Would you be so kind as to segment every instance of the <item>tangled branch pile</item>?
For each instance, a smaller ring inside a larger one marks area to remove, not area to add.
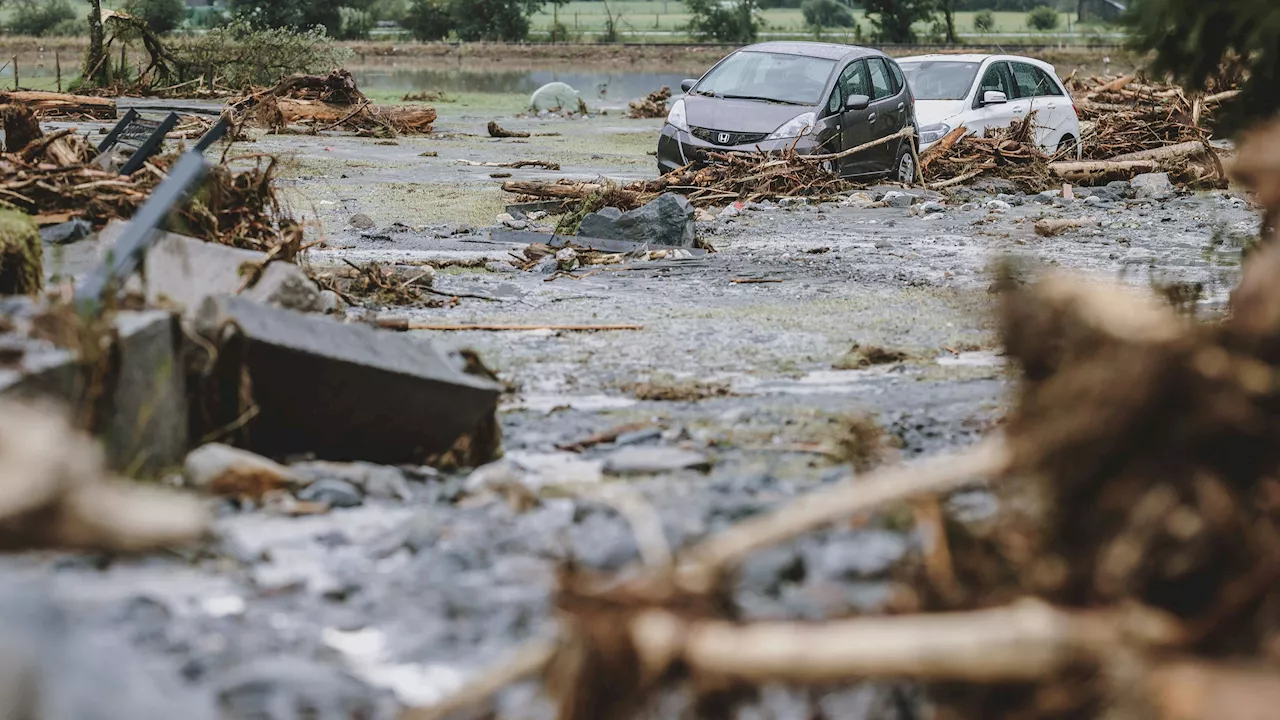
[[[241,97],[231,99],[228,104],[233,112],[248,122],[275,132],[283,132],[291,126],[303,126],[311,132],[341,129],[367,136],[392,137],[402,134],[429,134],[437,115],[434,108],[427,106],[381,107],[372,103],[357,87],[353,76],[346,69],[337,69],[326,76],[312,75],[296,75],[285,78],[272,88],[254,90]]]
[[[352,306],[443,307],[456,303],[456,299],[437,295],[431,288],[435,275],[435,269],[429,266],[411,272],[373,262],[361,265],[344,260],[346,267],[328,269],[321,271],[308,271],[310,276],[323,290],[331,290]]]
[[[668,111],[667,105],[671,98],[672,93],[669,87],[665,86],[659,90],[649,94],[643,99],[629,103],[629,117],[639,119],[666,118]]]
[[[921,155],[920,163],[926,182],[936,189],[962,183],[982,175],[989,175],[1013,181],[1026,191],[1042,191],[1052,184],[1052,174],[1049,168],[1049,158],[1040,150],[1035,141],[1035,111],[1025,118],[1014,121],[1008,128],[989,128],[982,136],[966,135],[968,129],[961,127],[953,130]]]
[[[669,191],[682,192],[695,206],[708,206],[733,201],[758,201],[771,198],[803,196],[813,198],[832,197],[850,189],[853,185],[827,169],[821,161],[799,155],[792,151],[779,155],[770,155],[762,153],[708,153],[715,163],[701,168],[687,166],[654,180],[628,186],[647,196],[656,196]]]
[[[178,159],[176,154],[154,156],[133,176],[121,176],[90,163],[97,150],[83,137],[66,130],[45,136],[31,117],[35,135],[22,147],[0,154],[0,200],[13,205],[43,224],[82,218],[99,227],[115,218],[131,218],[165,177],[166,170]],[[253,156],[228,161],[256,160],[254,167],[237,171],[226,165],[214,166],[196,195],[171,217],[172,230],[203,239],[237,247],[272,252],[284,258],[292,258],[301,247],[302,229],[279,204],[274,188],[275,157]]]

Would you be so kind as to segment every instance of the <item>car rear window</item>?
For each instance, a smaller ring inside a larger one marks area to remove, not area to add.
[[[892,85],[887,68],[883,62],[877,58],[872,58],[867,61],[870,69],[870,75],[872,82],[874,93],[874,99],[878,100],[891,97],[895,94],[892,89]]]
[[[977,62],[947,61],[917,61],[898,63],[916,100],[964,100],[969,93],[981,64]]]
[[[1063,95],[1056,82],[1047,73],[1035,66],[1026,63],[1012,62],[1013,73],[1019,92],[1019,96],[1025,98]]]
[[[823,93],[836,64],[833,60],[788,54],[747,51],[740,51],[728,57],[712,70],[698,83],[692,92],[729,98],[735,97],[802,105],[816,105],[822,102]]]

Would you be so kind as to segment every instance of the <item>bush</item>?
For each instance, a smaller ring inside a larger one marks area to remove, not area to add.
[[[182,76],[170,79],[174,82],[184,82],[195,79],[212,68],[222,82],[234,88],[256,85],[273,85],[285,76],[296,73],[323,73],[342,66],[351,55],[351,51],[337,46],[321,27],[305,30],[295,30],[287,28],[260,28],[243,19],[237,19],[224,26],[200,35],[181,39],[171,44],[170,49],[178,61]]]
[[[806,24],[812,27],[835,27],[850,28],[856,26],[856,22],[852,13],[849,9],[835,0],[804,0],[801,9]]]
[[[186,6],[184,0],[127,0],[122,9],[126,12],[145,21],[150,29],[157,34],[167,34],[178,28],[185,20],[187,16]]]
[[[994,14],[991,10],[984,10],[977,13],[974,19],[974,31],[981,33],[989,33],[994,32],[996,25],[996,18]]]
[[[411,34],[416,39],[422,41],[435,41],[442,40],[448,37],[453,28],[452,18],[446,0],[414,0],[401,23]]]
[[[43,2],[36,0],[24,0],[17,4],[9,25],[9,30],[12,34],[19,35],[41,36],[53,34],[59,30],[59,25],[76,19],[76,15],[67,0],[50,0]]]
[[[1041,6],[1036,8],[1027,14],[1027,26],[1031,29],[1039,31],[1050,31],[1054,29],[1058,26],[1060,18],[1058,12],[1052,8],[1045,6]]]
[[[759,4],[757,0],[736,0],[731,4],[726,4],[716,0],[687,0],[686,7],[692,16],[686,30],[698,40],[738,43],[749,43],[755,41],[762,22],[758,14]]]

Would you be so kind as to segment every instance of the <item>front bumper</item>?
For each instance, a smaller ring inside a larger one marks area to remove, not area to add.
[[[819,151],[819,143],[815,137],[805,136],[798,140],[794,138],[762,141],[757,143],[730,146],[718,145],[700,140],[688,132],[682,131],[667,123],[663,129],[658,142],[657,156],[660,171],[665,174],[690,163],[708,163],[713,161],[708,154],[712,152],[754,152],[777,153],[793,148],[798,154],[812,154]]]

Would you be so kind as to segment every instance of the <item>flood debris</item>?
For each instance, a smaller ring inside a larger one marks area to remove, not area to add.
[[[474,167],[483,167],[502,168],[521,169],[531,167],[555,171],[561,170],[561,165],[552,161],[540,160],[522,160],[503,162],[482,162],[459,159],[456,163]]]
[[[692,379],[657,378],[643,382],[631,383],[623,386],[622,390],[639,400],[673,402],[692,402],[721,397],[729,397],[735,394],[728,383],[703,381]]]
[[[665,118],[668,113],[668,104],[673,94],[669,87],[665,86],[659,90],[651,93],[642,99],[629,103],[629,117],[637,119],[658,119]]]
[[[295,489],[304,484],[303,479],[288,468],[269,459],[244,450],[217,443],[210,443],[194,450],[187,455],[183,463],[183,477],[187,486],[211,495],[260,502],[270,493]]]
[[[833,363],[833,368],[840,370],[857,370],[879,365],[894,364],[905,362],[911,358],[910,354],[901,350],[890,349],[874,345],[866,345],[855,343],[847,353]]]
[[[204,539],[211,520],[198,500],[169,491],[128,484],[106,472],[103,454],[92,438],[74,429],[63,411],[51,405],[4,400],[0,412],[0,547],[7,551],[34,549],[64,549],[135,553],[175,547]]]
[[[402,267],[371,262],[359,264],[344,260],[344,266],[323,268],[308,267],[309,276],[323,290],[332,291],[350,305],[378,308],[392,306],[441,308],[457,304],[458,297],[432,289],[437,270],[430,266]]]
[[[497,138],[527,138],[531,136],[530,133],[522,131],[513,131],[507,130],[499,125],[496,120],[488,122],[487,131],[490,137]]]
[[[228,108],[245,122],[278,133],[285,132],[292,127],[301,127],[310,132],[330,131],[339,129],[365,136],[390,137],[431,133],[437,114],[434,108],[427,106],[382,107],[375,104],[359,90],[351,73],[344,69],[336,69],[326,76],[312,75],[295,75],[285,78],[272,88],[256,89],[228,101]]]

